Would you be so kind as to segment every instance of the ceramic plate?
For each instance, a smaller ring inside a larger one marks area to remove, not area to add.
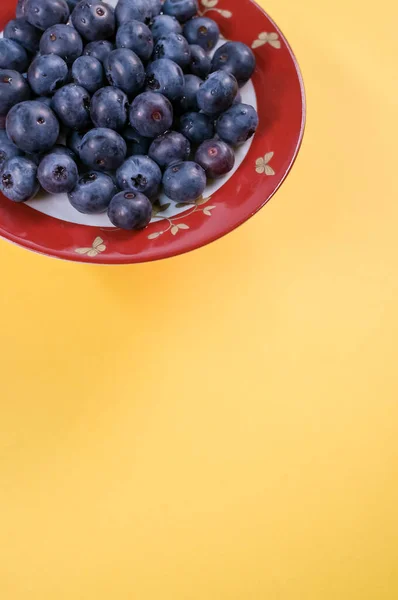
[[[224,178],[208,185],[202,197],[192,206],[181,206],[162,195],[154,205],[152,221],[146,229],[138,232],[126,232],[113,227],[106,215],[92,216],[81,215],[71,207],[65,195],[51,196],[43,194],[24,204],[15,204],[0,195],[0,235],[5,238],[28,249],[57,258],[90,263],[113,264],[143,262],[174,256],[194,249],[214,241],[240,225],[262,208],[280,186],[291,168],[299,150],[303,135],[305,119],[305,102],[303,84],[298,65],[291,49],[283,35],[271,18],[256,4],[250,0],[201,0],[199,12],[217,20],[224,39],[219,45],[226,39],[243,41],[253,49],[258,63],[251,81],[242,88],[242,101],[256,106],[259,116],[259,127],[254,137],[237,150],[235,169]],[[0,31],[14,15],[15,0],[2,0],[0,7]]]

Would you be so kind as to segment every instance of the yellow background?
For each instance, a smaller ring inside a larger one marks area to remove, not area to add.
[[[172,260],[139,266],[107,268],[62,263],[0,242],[1,274],[0,329],[1,347],[0,492],[0,596],[2,600],[391,600],[398,597],[398,423],[397,338],[398,334],[397,59],[397,2],[384,1],[371,9],[358,0],[314,1],[268,0],[267,8],[291,42],[303,70],[308,102],[308,123],[302,151],[290,177],[264,210],[234,233],[206,248]]]

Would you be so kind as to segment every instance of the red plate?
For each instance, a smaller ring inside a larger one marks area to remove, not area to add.
[[[0,195],[0,236],[31,250],[62,259],[103,264],[135,263],[170,257],[195,249],[219,238],[243,223],[265,205],[282,183],[290,170],[298,153],[303,135],[305,120],[305,101],[303,83],[297,62],[284,36],[276,25],[259,6],[250,0],[202,0],[200,10],[218,22],[223,36],[228,39],[243,41],[251,47],[256,55],[257,65],[252,81],[257,99],[257,109],[259,113],[259,128],[238,170],[210,198],[207,192],[194,206],[170,215],[170,207],[163,217],[163,205],[157,205],[158,218],[143,231],[131,233],[104,226],[89,226],[55,218],[24,204],[15,204]],[[2,0],[0,7],[0,30],[14,16],[15,0]]]

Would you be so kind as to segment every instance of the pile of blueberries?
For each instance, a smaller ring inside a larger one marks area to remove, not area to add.
[[[219,26],[210,18],[198,16],[198,0],[119,0],[115,9],[99,0],[19,0],[15,19],[7,24],[0,42],[0,191],[13,202],[23,202],[35,197],[41,187],[50,194],[67,193],[71,205],[82,213],[93,214],[107,211],[111,222],[117,227],[130,230],[144,228],[151,219],[153,202],[162,188],[168,197],[179,203],[191,203],[201,196],[206,186],[206,180],[221,177],[232,169],[235,161],[234,148],[251,137],[259,124],[255,108],[241,102],[239,88],[249,80],[255,68],[255,59],[250,47],[240,42],[227,42],[218,48],[211,60],[209,54],[219,41]]]

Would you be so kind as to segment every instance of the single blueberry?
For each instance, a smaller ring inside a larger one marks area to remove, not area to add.
[[[26,0],[25,17],[33,26],[43,31],[56,24],[67,22],[70,14],[69,7],[65,0]]]
[[[108,217],[114,226],[126,230],[137,230],[144,229],[150,223],[152,216],[152,205],[150,201],[144,194],[130,190],[120,192],[113,197],[108,208]]]
[[[29,63],[29,58],[25,48],[15,41],[7,38],[0,38],[0,69],[14,70],[22,73],[26,71]]]
[[[231,106],[238,91],[238,85],[234,76],[228,72],[220,70],[210,74],[206,80],[199,89],[197,95],[197,100],[199,108],[206,114],[214,116],[226,110]]]
[[[191,161],[187,161],[170,165],[164,173],[163,180],[164,191],[167,196],[177,202],[184,203],[188,203],[193,202],[203,194],[206,186],[206,174],[202,167],[196,163]]]
[[[173,109],[169,100],[163,95],[159,93],[149,92],[144,92],[136,97],[133,101],[130,108],[130,123],[142,136],[153,138],[163,133],[172,127],[173,119]]]
[[[15,202],[24,202],[34,198],[40,187],[36,178],[37,172],[37,168],[35,164],[27,158],[19,156],[15,156],[4,163],[0,176],[0,192],[9,199]]]
[[[119,48],[115,50],[108,55],[104,62],[106,76],[111,86],[116,86],[123,90],[126,94],[131,95],[138,93],[145,83],[145,69],[140,59],[132,50]]]
[[[22,156],[22,151],[14,144],[9,139],[5,131],[0,129],[0,172],[7,160],[17,156]]]
[[[102,64],[96,58],[88,56],[81,56],[73,63],[72,70],[72,75],[74,83],[83,87],[91,94],[95,93],[98,90],[104,86],[104,72]]]
[[[0,69],[0,115],[5,117],[10,109],[15,105],[26,100],[29,100],[31,95],[31,91],[27,82],[19,72],[12,70]]]
[[[81,37],[77,31],[72,27],[68,25],[59,24],[51,27],[43,33],[40,43],[40,50],[41,54],[55,54],[61,56],[69,66],[71,64],[83,53],[83,42]]]
[[[91,119],[96,127],[108,128],[118,131],[122,130],[126,126],[129,106],[128,99],[125,93],[116,87],[109,86],[99,89],[92,98],[91,107]]]
[[[123,130],[122,135],[126,142],[127,146],[127,156],[138,155],[146,155],[148,151],[151,141],[150,139],[139,134],[137,130],[134,127],[128,126]]]
[[[203,83],[203,79],[191,74],[189,74],[184,77],[185,81],[184,94],[180,101],[180,107],[182,112],[197,111],[199,110],[197,100],[197,93],[200,87]]]
[[[174,131],[170,131],[158,136],[151,144],[148,153],[149,157],[157,163],[161,169],[168,167],[171,163],[184,161],[188,159],[190,152],[190,144],[187,138],[180,133]]]
[[[235,155],[231,147],[221,140],[215,139],[204,141],[197,150],[195,156],[195,160],[205,171],[208,177],[213,179],[221,177],[233,169],[235,162]]]
[[[167,15],[174,16],[179,22],[183,23],[195,16],[198,11],[198,4],[197,0],[165,0],[163,7],[163,12]]]
[[[116,7],[115,13],[117,22],[119,26],[129,21],[136,20],[144,23],[149,26],[154,16],[154,9],[156,13],[157,8],[154,2],[150,2],[149,0],[119,0]]]
[[[153,51],[154,45],[152,34],[149,28],[142,22],[135,20],[124,23],[120,26],[117,32],[116,39],[116,46],[119,48],[126,48],[132,50],[143,62],[147,62],[151,57]]]
[[[233,75],[237,79],[239,86],[244,85],[251,77],[255,68],[255,57],[251,49],[245,44],[241,42],[227,42],[215,51],[212,61],[212,71],[223,70]]]
[[[176,18],[165,14],[160,15],[155,17],[153,20],[151,28],[152,35],[155,43],[162,37],[166,37],[169,33],[175,33],[182,34],[182,27]]]
[[[93,169],[100,171],[110,171],[115,170],[121,166],[125,159],[127,151],[126,141],[115,131],[107,128],[94,128],[85,135],[81,143],[80,150],[80,157],[83,163]]]
[[[256,111],[251,105],[243,104],[235,104],[227,111],[220,116],[216,123],[216,130],[219,137],[227,143],[236,146],[246,141],[252,137],[257,129],[258,125],[258,116]]]
[[[85,47],[84,51],[84,55],[91,56],[98,59],[103,64],[106,58],[115,48],[114,44],[107,40],[102,40],[100,41],[95,41],[88,43]]]
[[[203,48],[197,45],[190,45],[191,53],[191,61],[189,67],[190,72],[195,75],[204,79],[210,73],[211,67],[211,59]]]
[[[47,55],[38,55],[31,64],[28,71],[28,80],[33,92],[39,96],[48,96],[54,93],[67,82],[69,72],[66,62],[58,55],[49,54]]]
[[[72,129],[81,130],[87,129],[91,125],[90,110],[91,101],[90,96],[84,88],[75,84],[69,84],[58,90],[55,94],[53,100],[53,108],[57,115],[64,125]]]
[[[190,44],[198,45],[208,52],[212,50],[216,45],[219,39],[220,33],[219,27],[215,21],[206,17],[197,17],[188,21],[184,26],[183,33]]]
[[[57,153],[48,153],[41,161],[38,168],[37,175],[39,182],[44,190],[51,194],[67,193],[71,191],[76,185],[78,178],[78,169],[74,160],[65,154]]]
[[[102,213],[106,211],[112,198],[116,194],[117,189],[112,178],[105,173],[93,171],[89,171],[79,178],[78,182],[71,192],[67,193],[69,201],[74,208],[80,212],[86,214],[95,214]]]
[[[89,41],[101,40],[105,40],[112,37],[115,32],[115,18],[114,9],[109,5],[101,0],[81,0],[76,6],[72,13],[71,19],[73,25],[83,38]]]
[[[157,42],[154,49],[154,58],[157,59],[167,58],[178,64],[183,68],[187,67],[191,59],[191,53],[189,44],[182,34],[171,33],[164,37],[160,38]]]
[[[59,133],[59,123],[53,111],[42,102],[32,101],[26,101],[16,105],[9,111],[6,121],[6,129],[8,137],[22,150],[28,153],[36,153],[45,152],[51,149],[56,143]]]
[[[213,120],[208,116],[202,113],[193,112],[183,114],[180,119],[179,130],[193,145],[199,145],[204,141],[213,137],[214,133],[214,129]]]
[[[167,58],[164,58],[153,61],[147,68],[146,75],[146,90],[160,93],[167,97],[169,100],[173,101],[183,96],[185,84],[183,72],[180,66],[173,61]]]
[[[4,30],[4,38],[12,39],[17,42],[29,52],[33,54],[39,50],[40,39],[42,32],[33,26],[24,18],[20,18],[9,21]]]
[[[157,163],[147,156],[134,155],[127,159],[119,168],[116,173],[116,179],[119,189],[123,190],[128,189],[145,194],[149,198],[153,198],[158,194],[162,178],[162,173]]]

